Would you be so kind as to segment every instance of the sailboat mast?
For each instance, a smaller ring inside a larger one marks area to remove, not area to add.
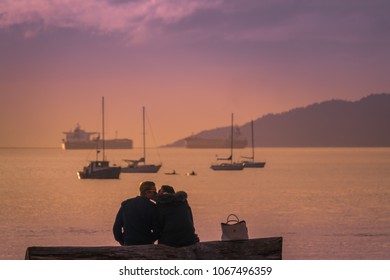
[[[143,152],[144,164],[146,164],[146,148],[145,133],[145,108],[143,105]]]
[[[233,123],[234,115],[232,112],[231,117],[231,163],[233,163]]]
[[[254,161],[254,129],[253,120],[251,120],[251,132],[252,140],[251,138],[252,142],[252,158]]]
[[[105,159],[105,141],[104,134],[105,136],[104,125],[104,95],[102,98],[102,145],[103,155],[102,153],[103,157],[103,162]]]

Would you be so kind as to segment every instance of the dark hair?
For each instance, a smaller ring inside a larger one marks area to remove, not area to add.
[[[141,183],[139,189],[140,189],[140,193],[141,195],[145,195],[147,191],[151,191],[150,190],[154,191],[156,190],[155,183],[151,181],[145,181]]]
[[[175,193],[175,191],[173,187],[168,185],[162,185],[161,187],[161,191],[164,193],[168,193],[173,194]]]

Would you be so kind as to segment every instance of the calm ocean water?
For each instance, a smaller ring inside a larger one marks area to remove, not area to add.
[[[188,193],[195,220],[196,229],[202,241],[219,240],[221,235],[220,223],[225,221],[228,214],[234,213],[247,222],[250,238],[284,236],[283,258],[308,260],[335,259],[390,259],[390,148],[257,148],[256,155],[258,160],[267,160],[265,169],[249,169],[235,172],[213,171],[208,168],[216,154],[224,156],[228,153],[223,150],[195,150],[166,148],[149,151],[150,162],[164,162],[159,174],[121,174],[120,180],[79,180],[75,173],[96,156],[93,151],[65,151],[58,149],[0,149],[0,259],[23,259],[27,246],[64,246],[68,245],[105,246],[116,245],[111,232],[112,224],[121,201],[138,194],[138,183],[143,180],[154,180],[158,185],[169,184]],[[121,160],[125,158],[138,158],[142,152],[138,149],[130,150],[110,150],[105,153],[112,163],[122,164]],[[235,155],[250,155],[249,149],[235,151]],[[186,176],[192,169],[197,172],[199,176]],[[165,175],[175,169],[178,175]]]

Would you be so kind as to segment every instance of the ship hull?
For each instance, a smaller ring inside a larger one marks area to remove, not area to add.
[[[197,149],[214,149],[221,148],[226,149],[231,148],[231,145],[230,140],[226,139],[213,139],[193,138],[187,138],[186,140],[185,138],[186,148]],[[245,148],[247,145],[247,140],[245,139],[235,139],[233,143],[233,148],[237,149],[238,148]]]
[[[84,141],[76,142],[64,141],[62,144],[62,149],[66,150],[83,149],[93,149],[102,148],[102,144],[101,142],[97,143],[96,141]],[[110,140],[105,140],[105,149],[131,149],[133,148],[133,144],[132,140],[128,139],[114,139]]]

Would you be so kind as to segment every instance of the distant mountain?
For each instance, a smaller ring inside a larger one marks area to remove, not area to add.
[[[384,94],[373,94],[354,102],[339,100],[332,100],[313,104],[306,107],[298,108],[278,114],[272,114],[266,115],[254,121],[255,146],[260,147],[390,147],[390,94],[382,93]],[[211,130],[203,131],[192,136],[208,138],[223,138],[230,134],[230,127],[224,127]],[[241,132],[250,140],[250,122],[249,122],[240,127]],[[176,147],[184,146],[184,138],[166,146]]]

